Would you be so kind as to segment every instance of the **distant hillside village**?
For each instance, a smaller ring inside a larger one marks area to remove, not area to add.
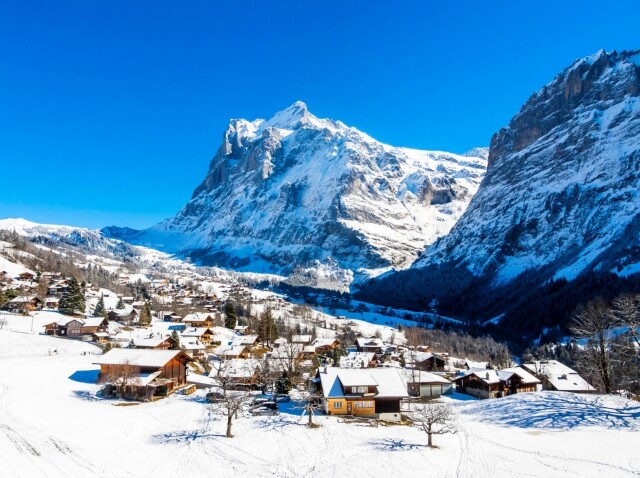
[[[105,288],[86,280],[103,268],[95,265],[67,269],[75,272],[28,270],[5,250],[0,267],[0,328],[6,321],[1,314],[16,314],[45,321],[34,333],[94,343],[103,352],[92,362],[100,367],[99,379],[104,395],[149,402],[181,390],[186,393],[207,388],[212,402],[230,390],[287,396],[292,390],[315,397],[315,407],[328,414],[398,421],[412,403],[436,398],[454,391],[483,399],[496,399],[514,394],[550,390],[593,393],[598,389],[558,357],[572,358],[571,346],[526,351],[523,361],[515,361],[506,346],[486,337],[473,337],[456,331],[371,323],[362,310],[373,306],[360,303],[351,306],[351,317],[329,314],[266,288],[256,289],[240,284],[234,277],[206,277],[189,268],[161,276],[148,269],[137,272],[117,270],[101,276]],[[265,414],[276,410],[261,406]]]
[[[14,314],[30,314],[63,309],[71,299],[91,313],[54,314],[55,320],[45,324],[42,333],[66,339],[75,339],[96,343],[105,353],[94,361],[102,368],[101,380],[114,386],[125,379],[126,386],[117,390],[125,399],[148,400],[167,395],[190,384],[198,388],[218,387],[221,379],[228,387],[245,390],[277,390],[286,393],[293,387],[305,390],[315,387],[322,398],[324,413],[398,419],[405,402],[413,398],[433,398],[456,390],[480,398],[498,398],[512,394],[547,389],[590,393],[596,390],[573,370],[557,361],[538,361],[512,367],[508,355],[501,364],[457,358],[427,343],[403,344],[398,332],[383,339],[380,332],[368,336],[358,332],[356,322],[343,318],[315,317],[309,308],[288,302],[282,297],[267,291],[251,290],[236,283],[215,285],[216,292],[199,292],[191,275],[180,276],[173,284],[166,280],[147,280],[144,287],[157,303],[188,305],[200,311],[182,314],[175,311],[181,307],[167,307],[151,311],[144,297],[124,296],[54,273],[35,274],[24,271],[7,282],[7,274],[2,272],[6,293],[12,284],[19,286],[20,294],[5,301],[3,309]],[[125,285],[132,277],[122,273],[118,279]],[[252,308],[251,319],[237,309]],[[38,290],[44,291],[43,280],[47,287],[43,298],[39,297]],[[70,298],[74,290],[82,295],[76,299]],[[135,367],[135,373],[123,371]]]

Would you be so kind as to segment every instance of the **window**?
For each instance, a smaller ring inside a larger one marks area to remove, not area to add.
[[[356,386],[358,387],[353,387],[353,393],[361,393],[363,394],[368,392],[368,387],[366,386]]]
[[[338,409],[343,407],[343,402],[333,402],[333,408]]]
[[[371,401],[358,401],[353,403],[355,403],[355,408],[373,408],[373,402]]]

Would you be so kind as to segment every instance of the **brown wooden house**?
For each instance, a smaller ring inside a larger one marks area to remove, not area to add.
[[[99,381],[115,386],[125,398],[137,400],[150,400],[157,396],[164,396],[172,393],[177,388],[187,384],[187,363],[192,360],[183,350],[163,350],[123,349],[115,348],[103,355],[94,363],[100,365]]]

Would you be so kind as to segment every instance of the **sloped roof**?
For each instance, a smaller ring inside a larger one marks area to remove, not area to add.
[[[546,361],[539,361],[523,364],[527,369],[545,376],[550,384],[558,391],[589,392],[594,392],[596,389],[583,378],[574,370],[564,364],[555,360],[550,360]]]
[[[364,369],[343,369],[335,367],[328,367],[326,370],[319,373],[323,391],[325,397],[342,397],[346,396],[342,387],[353,386],[377,386],[378,391],[377,398],[400,398],[408,396],[405,385],[396,368]]]
[[[179,350],[133,349],[114,348],[105,354],[97,358],[94,364],[105,365],[123,365],[128,364],[133,366],[148,367],[162,367],[178,355],[184,355],[187,359],[192,360],[183,351]]]

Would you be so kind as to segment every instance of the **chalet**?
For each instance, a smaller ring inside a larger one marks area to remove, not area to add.
[[[410,396],[422,398],[423,397],[435,398],[445,394],[449,394],[453,392],[453,387],[451,382],[445,378],[441,376],[421,370],[411,369],[401,369],[401,375],[406,384],[407,390]]]
[[[183,350],[151,350],[114,348],[99,358],[93,363],[100,365],[101,369],[99,377],[100,381],[122,387],[124,397],[137,400],[150,400],[155,396],[170,395],[175,389],[187,383],[187,363],[193,360]]]
[[[196,339],[200,342],[206,346],[208,346],[212,344],[214,340],[214,333],[211,329],[207,327],[201,328],[188,328],[180,333],[181,338],[190,339]]]
[[[114,321],[124,325],[129,325],[138,322],[139,318],[139,313],[134,309],[127,310],[123,309],[121,310],[112,310],[107,313],[107,317],[109,321]]]
[[[355,345],[358,352],[372,352],[378,354],[382,354],[384,349],[384,344],[381,339],[373,337],[369,338],[360,337],[356,339]]]
[[[174,345],[175,341],[170,337],[148,338],[133,338],[132,341],[134,348],[141,349],[171,350]]]
[[[231,346],[227,345],[223,345],[218,347],[214,350],[214,354],[215,354],[224,360],[239,359],[244,359],[250,357],[250,352],[248,347],[244,345],[239,345]]]
[[[541,381],[522,367],[514,367],[500,370],[498,373],[505,387],[506,395],[527,392],[534,392],[541,389]]]
[[[331,351],[340,345],[340,340],[336,338],[317,338],[311,342],[310,345],[315,348],[315,354],[322,354]]]
[[[341,368],[375,368],[378,364],[378,359],[376,355],[372,352],[351,352],[346,356],[340,357],[340,364],[339,364]]]
[[[444,372],[447,364],[447,357],[436,355],[430,352],[416,352],[413,358],[415,366],[420,370],[429,371],[433,371]]]
[[[200,327],[214,327],[215,317],[212,313],[193,313],[191,314],[187,314],[181,321],[191,327],[195,328]]]
[[[162,319],[163,321],[174,322],[181,322],[183,318],[182,316],[173,312],[166,312],[162,314]]]
[[[99,333],[103,333],[107,331],[108,327],[108,320],[103,317],[88,317],[82,319],[81,332],[82,335],[92,334]]]
[[[12,312],[17,313],[27,313],[31,311],[38,310],[42,309],[43,303],[41,299],[36,296],[28,296],[17,296],[6,303],[5,308]]]
[[[408,397],[404,383],[396,368],[356,369],[347,369],[332,367],[325,367],[319,371],[314,381],[319,384],[322,392],[325,413],[337,415],[351,415],[376,418],[392,421],[399,421],[401,417],[400,412],[400,401]]]
[[[480,398],[493,398],[502,397],[503,391],[503,385],[498,374],[495,370],[485,369],[475,369],[467,370],[463,375],[454,379],[457,391],[471,395]]]
[[[234,337],[233,342],[234,345],[244,346],[249,347],[253,347],[259,344],[259,337],[256,335],[244,335],[242,336],[238,336]]]
[[[180,344],[182,349],[194,358],[199,357],[203,357],[205,353],[207,346],[194,337],[190,337],[181,339]]]
[[[455,378],[456,389],[461,392],[480,398],[498,398],[517,393],[530,392],[536,391],[541,382],[535,377],[521,367],[515,367],[497,371],[488,369],[473,369],[469,370],[462,376]]]
[[[44,303],[44,307],[50,309],[55,309],[57,310],[59,306],[59,300],[61,300],[57,297],[46,297]]]
[[[83,325],[84,327],[84,321],[81,319],[74,318],[65,323],[66,331],[66,336],[72,338],[79,338],[83,335],[82,330]]]
[[[534,375],[541,380],[543,389],[547,390],[566,391],[578,393],[595,393],[596,389],[584,379],[574,370],[558,361],[554,360],[549,360],[545,361],[539,361],[523,364],[522,368]]]
[[[36,275],[30,272],[23,272],[18,275],[18,279],[24,281],[33,281]]]

